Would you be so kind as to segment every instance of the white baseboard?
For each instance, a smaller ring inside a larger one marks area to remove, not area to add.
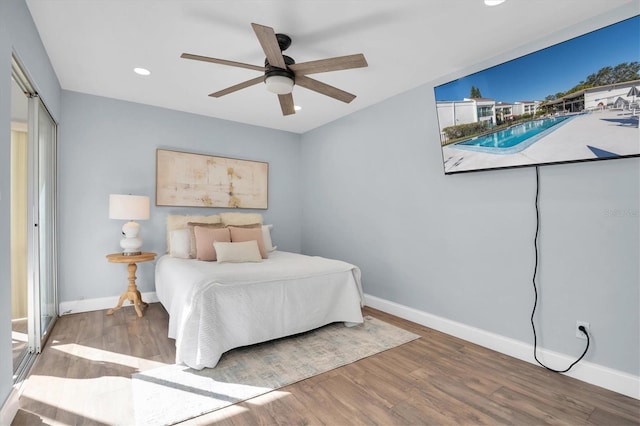
[[[76,313],[108,309],[115,307],[119,300],[119,296],[112,297],[109,297],[61,302],[59,306],[59,311],[60,315],[64,315]],[[155,292],[147,292],[142,294],[141,292],[142,300],[147,303],[154,303],[159,301]],[[123,308],[131,305],[129,301],[124,301]]]
[[[538,365],[533,356],[533,345],[493,333],[380,298],[365,293],[365,304],[371,307],[479,345],[533,364]],[[565,374],[576,379],[608,389],[636,399],[640,399],[640,377],[582,360],[569,372]],[[108,309],[117,305],[119,297],[111,297],[60,302],[60,315]],[[552,367],[562,368],[575,360],[567,355],[540,348],[538,348],[538,357],[546,364]],[[142,293],[143,300],[148,303],[154,303],[159,301],[155,292]],[[128,301],[122,307],[130,306]]]
[[[533,345],[454,321],[370,295],[365,294],[365,305],[459,338],[516,358],[538,365],[533,356]],[[581,361],[572,368],[566,375],[577,379],[640,400],[640,377],[589,362]],[[540,348],[538,348],[538,358],[552,368],[556,365],[559,370],[574,361],[572,357],[559,353]]]
[[[18,411],[19,407],[19,397],[20,393],[18,388],[14,385],[12,389],[4,404],[0,408],[0,426],[9,426],[15,417]]]

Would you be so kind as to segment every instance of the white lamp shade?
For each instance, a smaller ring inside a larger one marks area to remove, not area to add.
[[[273,93],[278,94],[286,94],[291,93],[293,88],[294,82],[291,78],[285,76],[275,75],[266,78],[265,82],[267,90]]]
[[[134,220],[145,220],[149,219],[150,207],[149,197],[147,196],[128,195],[116,194],[110,194],[109,199],[109,219]]]

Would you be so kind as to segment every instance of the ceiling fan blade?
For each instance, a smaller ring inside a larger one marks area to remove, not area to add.
[[[367,62],[363,54],[353,54],[355,55],[350,55],[325,59],[294,64],[288,67],[295,72],[296,76],[325,72],[357,68],[366,67],[368,66]]]
[[[282,69],[286,69],[286,65],[273,28],[253,23],[251,24],[258,39],[266,56],[267,60],[271,66],[277,67]]]
[[[207,96],[215,97],[217,98],[254,85],[255,85],[264,81],[264,76],[261,76],[254,78],[235,85],[219,91],[210,94]]]
[[[346,103],[350,103],[357,96],[314,79],[301,75],[300,76],[296,75],[295,80],[295,84],[304,87],[308,89],[333,98]]]
[[[284,116],[295,114],[295,111],[293,98],[291,93],[288,94],[280,95],[278,95],[278,96],[282,112]]]
[[[232,61],[214,58],[203,56],[186,53],[181,54],[181,58],[189,59],[220,64],[249,69],[259,71],[265,71],[265,67],[248,64]]]

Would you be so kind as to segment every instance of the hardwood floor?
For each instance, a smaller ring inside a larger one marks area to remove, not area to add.
[[[421,338],[401,346],[252,399],[185,422],[190,425],[203,424],[241,425],[256,424],[402,425],[407,424],[489,424],[640,425],[640,401],[543,369],[370,308],[365,308],[365,313],[418,334]],[[174,341],[167,338],[168,315],[159,303],[149,305],[143,318],[137,318],[135,311],[128,306],[108,316],[102,311],[63,316],[57,323],[43,353],[34,366],[20,398],[20,410],[11,425],[64,424],[133,424],[133,406],[130,381],[131,373],[174,362]]]

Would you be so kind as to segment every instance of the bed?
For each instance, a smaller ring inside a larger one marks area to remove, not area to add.
[[[359,267],[342,261],[276,250],[272,250],[264,260],[257,262],[230,263],[183,258],[165,254],[156,263],[156,295],[169,314],[168,336],[176,340],[176,363],[183,363],[194,369],[216,366],[224,352],[234,348],[258,343],[307,331],[335,322],[343,322],[348,326],[363,322],[362,311],[363,297]]]

